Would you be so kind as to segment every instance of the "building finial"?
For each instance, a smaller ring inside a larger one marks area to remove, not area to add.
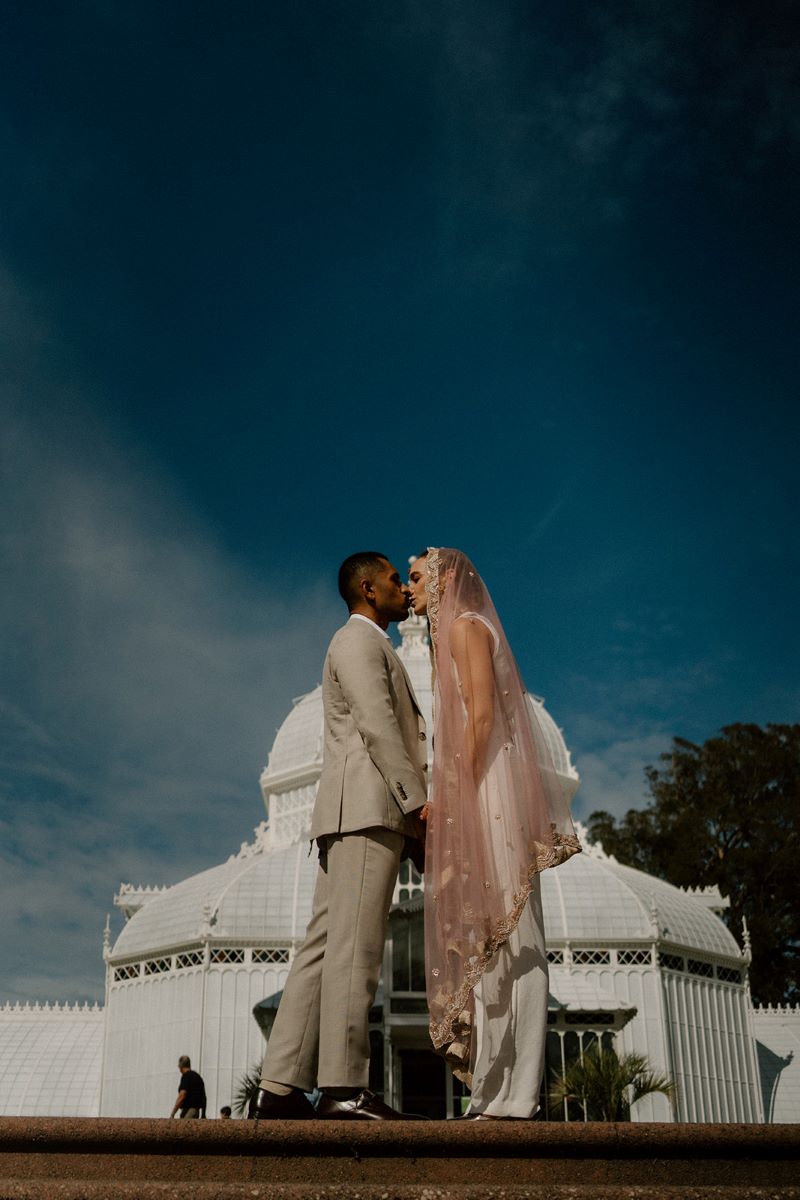
[[[749,930],[746,918],[744,915],[742,918],[742,934],[745,958],[748,963],[752,961],[751,940]]]
[[[202,912],[202,920],[200,926],[199,933],[202,940],[208,940],[213,934],[213,927],[216,923],[217,918],[215,913],[213,904],[211,899],[207,898],[203,905]]]
[[[106,963],[109,960],[111,951],[111,941],[110,918],[110,914],[106,913],[106,921],[103,933],[103,958]]]
[[[649,915],[651,930],[654,938],[657,940],[660,935],[659,916],[655,896],[651,894],[649,909]]]
[[[405,620],[399,623],[397,627],[402,639],[401,645],[398,652],[402,658],[429,658],[428,635],[428,624],[426,619],[411,612]]]

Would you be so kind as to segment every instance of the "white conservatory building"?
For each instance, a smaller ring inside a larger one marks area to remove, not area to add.
[[[211,1116],[234,1096],[238,1082],[260,1059],[288,970],[309,918],[317,862],[306,837],[322,759],[322,704],[320,687],[299,699],[278,731],[261,782],[268,818],[228,861],[168,888],[122,886],[114,901],[128,919],[114,945],[105,933],[106,997],[104,1008],[28,1005],[0,1006],[0,1115],[161,1116],[175,1101],[177,1057],[185,1052],[205,1079]],[[618,862],[584,840],[584,852],[541,877],[549,962],[548,1073],[578,1056],[595,1039],[647,1055],[654,1069],[677,1082],[676,1098],[647,1097],[633,1108],[634,1121],[797,1121],[800,1117],[799,1009],[752,1009],[747,978],[749,945],[739,946],[719,915],[727,903],[715,889],[689,893]],[[395,1105],[441,1117],[461,1112],[461,1096],[442,1060],[430,1051],[424,995],[421,882],[406,862],[398,883],[381,985],[371,1016],[372,1086]],[[401,626],[401,654],[423,708],[431,712],[430,668],[423,623],[412,617]],[[579,781],[562,735],[540,701],[535,700],[564,789],[572,797]],[[549,1119],[564,1119],[564,1112],[547,1112]]]

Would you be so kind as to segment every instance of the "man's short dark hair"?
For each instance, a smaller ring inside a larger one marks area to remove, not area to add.
[[[363,551],[352,554],[345,559],[339,568],[338,579],[338,589],[340,594],[350,610],[358,603],[361,595],[359,588],[360,580],[367,576],[372,576],[388,558],[385,554],[373,551]]]
[[[191,1064],[189,1056],[185,1055],[179,1056],[178,1064],[179,1068],[190,1068]]]

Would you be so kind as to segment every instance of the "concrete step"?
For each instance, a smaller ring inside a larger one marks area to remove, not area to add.
[[[267,1185],[204,1183],[181,1184],[150,1182],[101,1182],[0,1180],[0,1200],[799,1200],[800,1188],[744,1187],[703,1187],[573,1186],[523,1185],[493,1187],[484,1185],[452,1187],[413,1185],[366,1187],[311,1185]]]
[[[175,1200],[250,1197],[254,1200],[413,1200],[511,1200],[522,1196],[543,1200],[757,1200],[800,1200],[800,1126],[717,1125],[404,1122],[397,1123],[197,1121],[19,1118],[0,1118],[0,1200],[110,1200],[164,1198]]]

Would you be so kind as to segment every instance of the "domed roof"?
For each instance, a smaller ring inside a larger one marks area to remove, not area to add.
[[[96,1117],[99,1106],[104,1027],[104,1011],[99,1005],[26,1004],[0,1005],[0,1116],[51,1116]]]
[[[308,854],[305,835],[322,761],[323,716],[320,686],[297,700],[277,734],[261,782],[269,816],[269,827],[260,827],[255,841],[226,862],[161,891],[124,888],[118,902],[131,916],[111,952],[111,961],[164,952],[211,938],[214,942],[286,943],[302,936],[309,918],[316,871],[316,859]],[[661,880],[621,864],[587,841],[583,832],[584,852],[557,869],[543,872],[542,881],[546,934],[551,944],[567,941],[602,947],[628,941],[661,942],[739,960],[742,954],[728,929],[715,913],[713,897],[691,895]],[[423,621],[413,616],[401,624],[402,644],[399,651],[426,719],[430,722],[432,701],[431,668]],[[541,700],[530,697],[568,797],[573,795],[579,781],[563,737]]]
[[[267,852],[263,837],[221,865],[200,873],[152,896],[130,919],[119,935],[111,954],[111,961],[171,950],[210,937],[214,942],[229,941],[264,943],[288,941],[302,936],[310,916],[316,861],[309,857],[307,844],[301,843]]]
[[[555,769],[561,781],[568,800],[572,799],[579,785],[579,776],[571,761],[571,757],[562,733],[552,717],[544,706],[544,701],[538,697],[528,694],[528,702],[537,717],[546,743],[551,755]]]
[[[209,937],[215,942],[285,944],[302,936],[310,918],[317,863],[304,842],[274,850],[263,835],[231,860],[155,894],[129,921],[118,938],[111,955],[112,961],[166,952]],[[581,829],[584,851],[559,867],[542,872],[542,897],[547,943],[553,947],[568,941],[576,945],[603,947],[628,942],[651,943],[654,939],[699,953],[741,961],[742,953],[731,933],[714,911],[714,897],[689,893],[648,874],[620,864],[586,839]]]
[[[269,772],[271,776],[280,777],[289,772],[294,772],[312,765],[321,765],[323,740],[322,691],[320,684],[313,691],[294,700],[292,709],[279,728],[269,756]]]
[[[584,851],[556,869],[546,870],[542,875],[542,895],[547,942],[591,942],[599,947],[623,941],[650,941],[654,938],[699,952],[740,959],[741,952],[733,936],[705,898],[684,891],[660,879],[619,863],[603,852],[601,847],[587,843],[584,836]]]
[[[323,710],[321,685],[297,700],[278,731],[261,781],[265,799],[272,791],[282,791],[314,769],[321,770],[323,741]],[[402,639],[398,652],[411,680],[417,699],[428,726],[432,728],[432,670],[426,635],[427,625],[421,618],[412,616],[398,626]],[[531,707],[537,716],[556,769],[569,799],[574,795],[579,783],[579,776],[573,765],[563,735],[539,697],[529,696]]]

